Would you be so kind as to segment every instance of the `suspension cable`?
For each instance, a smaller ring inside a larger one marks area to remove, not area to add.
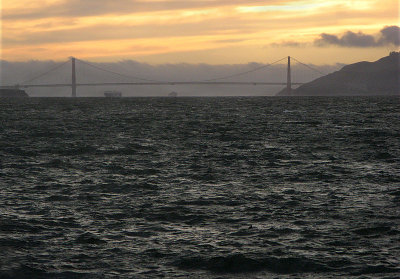
[[[294,60],[300,64],[318,73],[322,75],[327,75],[327,74],[321,71],[306,64],[301,62],[295,58],[294,57],[290,57]]]
[[[198,82],[207,82],[220,80],[229,78],[243,75],[263,69],[271,66],[280,62],[287,58],[285,57],[269,64],[264,65],[250,70],[238,73],[220,77],[216,78],[197,81]],[[123,77],[136,79],[139,80],[151,82],[167,82],[158,80],[141,78],[140,77],[123,74],[109,70],[99,67],[87,62],[76,58],[76,60],[80,62],[96,69],[116,75]],[[64,65],[70,61],[68,60],[61,64],[37,76],[20,84],[25,84],[37,79],[51,72],[56,70]],[[294,60],[300,64],[322,75],[326,75],[327,74],[306,64],[300,61],[293,57],[290,57]]]
[[[116,72],[99,67],[92,64],[76,58],[76,60],[77,60],[82,63],[97,69],[99,70],[113,74],[124,77],[132,78],[145,81],[152,82],[164,82],[166,81],[155,80],[142,78],[134,76],[127,75]]]
[[[39,78],[46,75],[51,72],[56,70],[62,66],[69,62],[69,60],[66,61],[61,64],[56,66],[57,67],[52,68],[49,70],[33,78],[28,80],[21,83],[23,85]]]
[[[285,59],[287,58],[285,57],[281,59],[269,64],[258,67],[254,69],[249,70],[247,71],[234,74],[217,78],[204,80],[200,81],[201,82],[206,82],[213,81],[230,78],[233,77],[242,75],[253,72],[260,70],[264,68],[266,68],[280,62]]]
[[[141,78],[136,76],[127,75],[116,72],[99,67],[85,61],[76,58],[76,60],[82,63],[92,67],[99,70],[113,74],[124,77],[132,78],[145,81],[152,82],[167,82],[158,80]],[[234,77],[242,75],[260,70],[264,68],[266,68],[280,62],[285,59],[287,58],[285,57],[283,58],[278,60],[272,63],[243,72],[238,73],[226,76],[210,79],[198,81],[199,82],[206,82],[213,81],[230,78],[230,77]]]

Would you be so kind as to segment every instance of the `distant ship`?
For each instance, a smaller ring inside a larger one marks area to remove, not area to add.
[[[29,96],[24,90],[16,89],[0,89],[0,97],[3,98],[22,98],[29,97]]]
[[[105,97],[122,97],[122,92],[118,91],[105,91],[104,94]]]
[[[178,95],[178,93],[174,91],[173,91],[169,93],[168,96],[169,97],[177,97]]]

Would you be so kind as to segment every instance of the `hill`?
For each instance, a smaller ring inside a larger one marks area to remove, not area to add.
[[[400,52],[391,52],[389,56],[384,57],[374,62],[359,62],[345,66],[340,70],[327,75],[302,85],[296,89],[293,89],[290,95],[293,96],[354,96],[359,95],[363,96],[380,95],[400,95]],[[275,95],[280,96],[288,95],[286,88]]]

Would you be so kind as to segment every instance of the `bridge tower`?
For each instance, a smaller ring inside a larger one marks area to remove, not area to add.
[[[291,58],[292,57],[288,56],[288,60],[287,73],[287,86],[286,91],[287,89],[287,95],[290,96],[291,96],[292,91],[291,76]]]
[[[71,57],[72,69],[72,80],[71,84],[72,92],[72,97],[76,97],[76,77],[75,62],[75,58],[73,57]]]

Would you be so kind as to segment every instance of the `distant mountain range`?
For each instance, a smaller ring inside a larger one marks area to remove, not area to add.
[[[364,96],[381,95],[400,95],[400,52],[391,52],[389,56],[384,57],[374,62],[359,62],[345,66],[340,70],[327,75],[300,86],[296,89],[293,89],[289,95],[286,89],[286,88],[275,95],[280,96],[288,96],[286,95],[297,96],[353,96],[360,95]]]

